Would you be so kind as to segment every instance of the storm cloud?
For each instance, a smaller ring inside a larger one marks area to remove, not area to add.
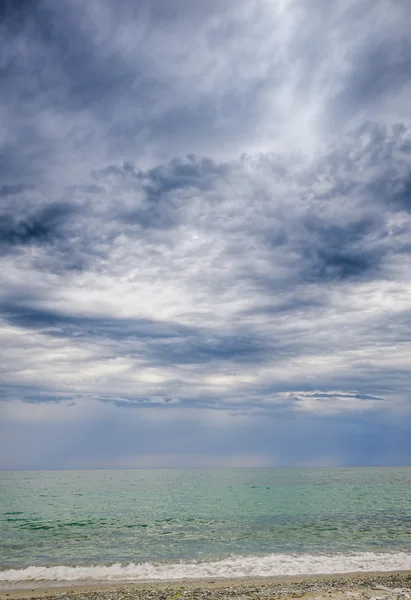
[[[406,2],[360,0],[337,6],[322,1],[314,8],[307,2],[141,2],[95,0],[88,2],[2,2],[0,28],[5,50],[1,58],[0,215],[0,327],[3,467],[156,466],[318,464],[407,464],[411,451],[404,432],[410,423],[411,363],[411,145],[409,7]],[[59,441],[52,432],[67,429]],[[28,440],[17,450],[22,434]]]

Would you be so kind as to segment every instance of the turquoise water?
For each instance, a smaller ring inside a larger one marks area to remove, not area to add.
[[[195,560],[204,562],[223,561],[228,557],[301,556],[326,556],[371,553],[411,555],[411,468],[398,468],[158,470],[4,472],[0,473],[0,565],[2,569],[23,569],[30,566],[78,566],[138,563],[183,563]]]

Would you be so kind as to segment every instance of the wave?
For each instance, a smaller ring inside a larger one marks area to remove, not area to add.
[[[394,553],[383,553],[364,552],[352,554],[318,555],[272,554],[261,556],[235,556],[215,561],[163,562],[152,562],[122,564],[82,566],[53,566],[49,567],[33,566],[21,569],[11,569],[0,571],[0,581],[4,584],[20,584],[26,582],[41,582],[46,584],[53,582],[124,582],[139,581],[218,578],[234,578],[268,576],[325,574],[355,572],[405,570],[411,570],[411,554],[402,552]]]

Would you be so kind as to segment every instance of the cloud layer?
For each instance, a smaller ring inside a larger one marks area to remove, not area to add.
[[[154,466],[408,463],[411,448],[403,432],[410,420],[411,230],[411,113],[409,109],[411,48],[406,24],[411,12],[407,2],[347,2],[339,7],[320,2],[314,10],[307,1],[179,3],[94,1],[85,6],[78,2],[5,3],[1,29],[7,44],[1,67],[3,80],[0,179],[0,341],[3,351],[0,391],[4,409],[4,466]],[[67,440],[59,455],[56,435],[65,419],[68,439],[81,429],[88,441],[79,455]],[[131,431],[151,431],[153,444],[132,442]],[[15,447],[24,432],[28,440],[24,450]],[[96,442],[105,427],[107,445]]]

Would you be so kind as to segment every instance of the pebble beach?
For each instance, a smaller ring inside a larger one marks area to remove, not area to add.
[[[0,592],[0,600],[16,600],[20,598],[34,600],[38,598],[52,600],[222,600],[226,598],[232,600],[298,599],[311,600],[411,600],[411,571],[384,573],[356,573],[352,574],[296,577],[277,577],[197,580],[186,580],[175,582],[149,582],[118,584],[67,586],[41,588],[9,589]]]

